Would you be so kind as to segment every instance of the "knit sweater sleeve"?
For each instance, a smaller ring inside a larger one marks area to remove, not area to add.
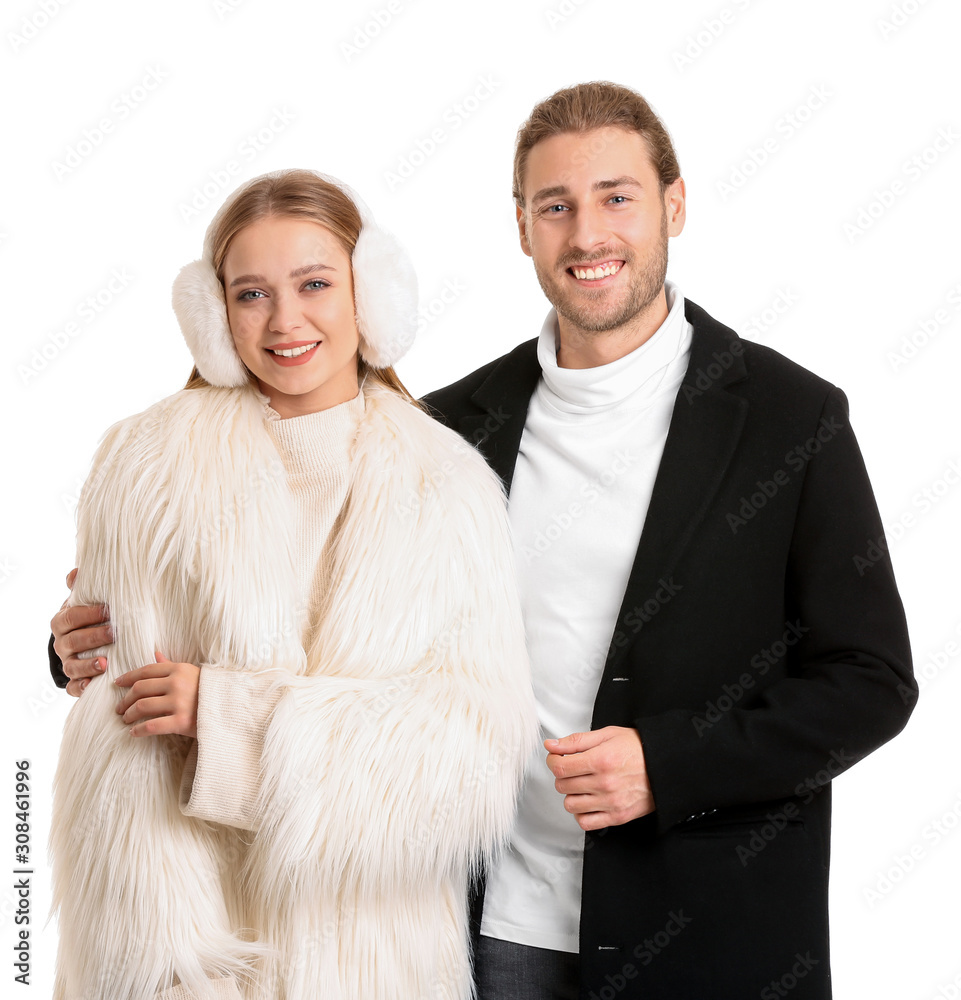
[[[180,787],[180,807],[185,815],[244,829],[254,829],[256,825],[254,810],[259,791],[261,756],[270,716],[282,693],[262,675],[201,667],[196,740],[185,761]]]

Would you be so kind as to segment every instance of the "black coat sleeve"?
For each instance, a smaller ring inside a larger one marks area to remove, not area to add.
[[[48,643],[48,654],[49,666],[52,677],[57,687],[65,688],[69,680],[63,671],[62,662],[54,649],[54,637],[51,633]]]
[[[857,442],[849,424],[845,394],[835,388],[828,393],[821,417],[839,428],[837,440],[809,461],[791,534],[785,584],[785,603],[790,615],[807,624],[785,676],[775,679],[752,705],[729,710],[707,733],[696,729],[693,710],[675,709],[637,719],[654,796],[658,831],[663,832],[684,819],[715,809],[806,795],[896,735],[904,726],[918,698],[904,613],[895,582],[877,506]]]

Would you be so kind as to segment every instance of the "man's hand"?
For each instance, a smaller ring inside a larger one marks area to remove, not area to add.
[[[637,729],[610,726],[599,730],[573,734],[558,740],[546,739],[543,744],[548,751],[547,764],[555,777],[555,789],[565,796],[565,809],[574,815],[580,827],[585,830],[595,830],[623,824],[654,811],[655,807],[646,769],[642,746]]]
[[[115,681],[118,686],[131,688],[115,709],[126,723],[138,723],[130,727],[129,732],[132,736],[175,734],[196,737],[196,729],[199,689],[200,667],[187,663],[174,663],[156,651],[157,662],[120,675]]]
[[[62,661],[64,673],[70,679],[66,687],[67,694],[78,697],[92,678],[101,675],[106,668],[106,657],[80,658],[79,654],[113,642],[114,636],[109,624],[109,609],[103,605],[66,607],[65,603],[51,621],[50,626],[54,636],[54,650]],[[76,567],[66,577],[67,587],[72,589],[77,573]]]

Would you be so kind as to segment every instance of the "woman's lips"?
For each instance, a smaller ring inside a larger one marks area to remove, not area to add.
[[[269,357],[277,364],[283,367],[297,366],[307,363],[313,356],[321,342],[316,340],[284,344],[279,344],[265,350]],[[273,352],[282,351],[293,352],[292,356]],[[306,346],[307,350],[303,350]]]

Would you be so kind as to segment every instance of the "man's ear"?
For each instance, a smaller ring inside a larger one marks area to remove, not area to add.
[[[532,256],[527,230],[527,221],[524,208],[520,205],[516,205],[516,213],[521,249],[527,256]]]
[[[682,178],[677,178],[665,191],[664,196],[669,236],[678,236],[683,229],[686,219],[686,193],[685,184]]]

